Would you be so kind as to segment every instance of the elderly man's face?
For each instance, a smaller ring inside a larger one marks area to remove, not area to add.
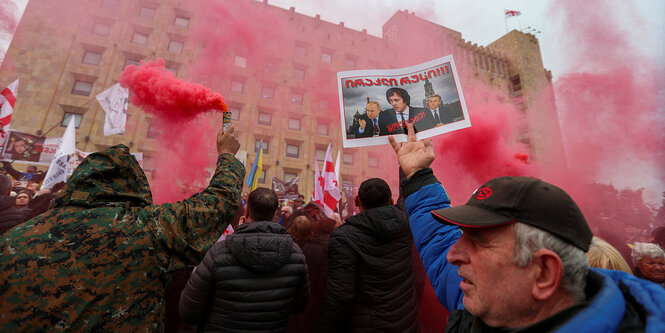
[[[366,108],[366,112],[367,116],[371,119],[375,119],[379,114],[381,110],[374,104],[367,104]]]
[[[428,101],[429,107],[429,108],[433,110],[438,108],[441,104],[441,100],[437,97],[430,97]]]
[[[529,279],[535,274],[533,266],[520,267],[512,261],[515,244],[515,236],[511,225],[498,227],[477,229],[467,228],[462,228],[463,234],[450,249],[447,255],[447,260],[452,264],[458,266],[458,273],[461,278],[460,287],[464,294],[463,301],[465,309],[481,319],[488,325],[495,327],[503,326],[508,327],[516,327],[524,316],[528,316],[530,311],[532,283]]]
[[[646,256],[639,261],[638,266],[639,270],[651,281],[661,283],[665,280],[665,258],[661,257],[657,258],[653,258]]]

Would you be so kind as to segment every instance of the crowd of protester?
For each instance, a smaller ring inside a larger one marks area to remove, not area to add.
[[[180,202],[154,205],[146,177],[126,146],[120,145],[87,156],[66,184],[58,184],[48,191],[33,191],[0,174],[0,288],[0,331],[333,332],[500,332],[513,330],[550,332],[665,331],[665,226],[655,230],[645,242],[614,242],[611,235],[593,235],[577,205],[563,190],[537,179],[524,177],[499,177],[480,186],[465,205],[452,207],[445,191],[429,167],[434,159],[431,141],[416,141],[411,128],[408,143],[391,142],[399,161],[400,186],[396,200],[387,182],[377,178],[364,180],[351,204],[327,216],[319,205],[300,196],[283,204],[272,189],[261,188],[241,194],[245,168],[234,156],[240,146],[231,129],[217,136],[218,159],[215,172],[207,188]],[[30,184],[38,184],[40,172],[31,167],[22,174],[4,164],[15,181],[30,176]]]

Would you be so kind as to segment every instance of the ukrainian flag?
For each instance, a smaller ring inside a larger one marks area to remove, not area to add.
[[[257,187],[258,181],[262,172],[262,155],[263,157],[262,148],[263,143],[261,139],[255,160],[251,171],[246,183],[250,187],[250,191],[254,191]]]

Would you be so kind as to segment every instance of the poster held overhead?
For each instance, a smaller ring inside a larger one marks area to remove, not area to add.
[[[406,124],[414,124],[417,139],[427,138],[471,126],[469,117],[454,61],[452,55],[444,57],[406,68],[386,70],[358,70],[338,72],[337,79],[340,107],[343,142],[343,147],[358,147],[388,144],[388,135],[393,135],[398,142],[406,142]]]

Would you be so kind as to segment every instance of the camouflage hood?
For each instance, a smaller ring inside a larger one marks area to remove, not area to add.
[[[107,206],[124,207],[144,207],[152,204],[152,197],[147,178],[134,156],[130,154],[129,147],[120,144],[105,150],[88,155],[76,169],[68,181],[62,196],[56,200],[55,207],[75,206],[88,207]]]

